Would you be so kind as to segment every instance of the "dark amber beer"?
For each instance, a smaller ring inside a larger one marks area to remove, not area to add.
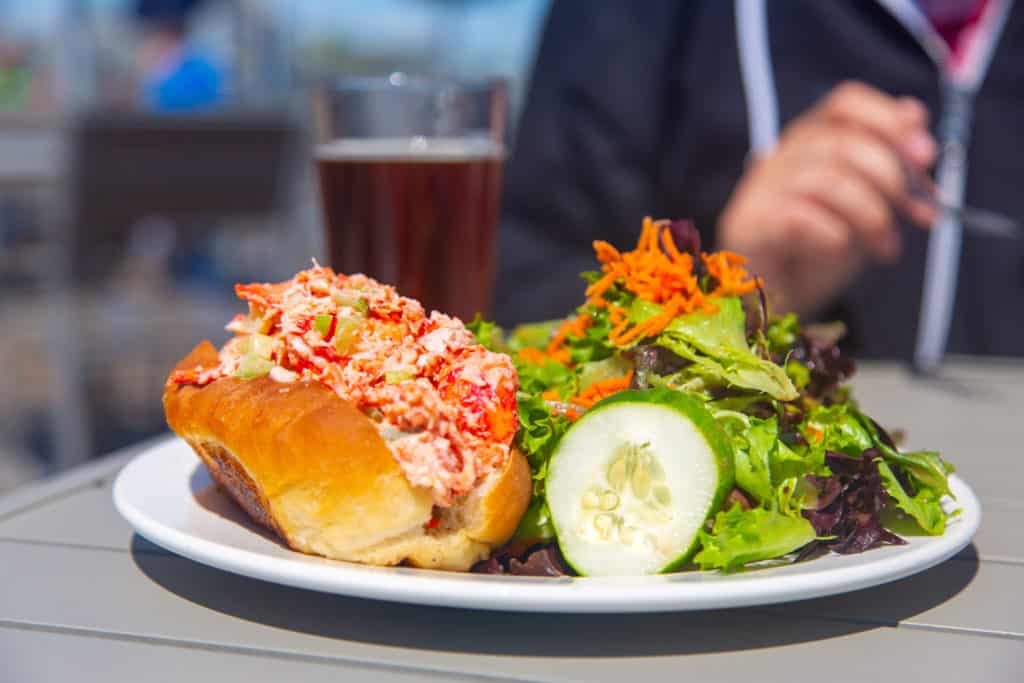
[[[487,138],[430,138],[416,136],[405,138],[343,138],[317,146],[316,154],[330,265],[345,273],[362,272],[397,287],[401,294],[420,300],[428,310],[435,309],[467,320],[490,307],[495,269],[495,243],[504,153],[502,145]]]
[[[470,320],[478,312],[486,315],[491,305],[495,268],[496,233],[501,190],[507,104],[505,83],[500,79],[459,79],[392,74],[384,77],[344,76],[313,89],[312,112],[316,142],[315,153],[324,218],[329,265],[345,273],[364,273],[393,286],[402,294],[420,300],[425,307]]]

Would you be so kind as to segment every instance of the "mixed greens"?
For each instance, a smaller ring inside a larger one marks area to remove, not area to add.
[[[615,574],[698,569],[732,571],[762,560],[797,561],[825,552],[858,553],[881,545],[905,543],[899,534],[942,534],[948,518],[939,501],[951,494],[946,476],[953,470],[934,451],[901,452],[883,428],[860,410],[845,384],[855,367],[838,347],[842,326],[802,327],[794,315],[769,319],[762,282],[746,274],[743,258],[727,252],[701,253],[696,231],[688,223],[646,220],[637,249],[622,254],[602,241],[594,244],[602,270],[585,273],[587,300],[568,319],[520,326],[508,333],[478,319],[469,326],[483,345],[512,355],[520,377],[518,446],[529,460],[533,474],[533,500],[510,545],[476,569],[484,572]],[[650,473],[661,476],[658,500],[651,491]],[[693,529],[675,521],[699,514]],[[645,439],[644,430],[678,436]]]

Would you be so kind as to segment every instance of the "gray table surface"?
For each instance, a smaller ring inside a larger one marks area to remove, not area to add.
[[[537,615],[420,607],[314,593],[236,576],[172,555],[138,537],[114,510],[110,487],[119,468],[149,442],[0,499],[0,681],[30,682],[75,680],[360,681],[538,680],[547,681],[751,680],[822,681],[1024,681],[1024,469],[1020,445],[1024,432],[1024,363],[953,362],[942,379],[922,381],[889,364],[863,367],[854,387],[865,410],[907,430],[909,447],[939,447],[981,498],[985,519],[973,544],[953,559],[913,577],[854,593],[769,607],[655,615]]]

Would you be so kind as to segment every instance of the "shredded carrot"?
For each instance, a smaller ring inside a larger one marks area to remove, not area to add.
[[[702,257],[708,272],[718,283],[711,296],[729,296],[746,294],[753,291],[759,286],[763,286],[759,278],[750,279],[744,267],[747,258],[735,253],[726,251],[721,251],[713,254],[703,254]]]
[[[550,359],[563,365],[568,365],[571,360],[571,355],[569,349],[561,348],[549,354]]]
[[[598,259],[601,263],[613,260],[618,260],[621,256],[620,252],[607,242],[601,241],[594,242],[595,251]]]
[[[645,338],[657,336],[678,316],[699,311],[712,314],[717,308],[714,299],[747,294],[761,285],[761,281],[750,276],[744,267],[746,259],[730,251],[699,255],[707,273],[714,281],[714,288],[708,294],[702,290],[694,267],[694,257],[689,253],[681,252],[673,240],[669,221],[655,221],[645,216],[636,249],[622,253],[607,242],[595,241],[593,245],[597,259],[601,265],[602,276],[586,288],[587,304],[594,309],[605,311],[611,327],[608,340],[617,347],[625,347]],[[595,322],[592,313],[581,313],[560,326],[545,349],[530,348],[521,350],[517,357],[523,362],[542,364],[550,360],[566,365],[571,365],[571,354],[566,342],[583,336]],[[629,320],[629,310],[608,300],[605,295],[615,286],[621,287],[641,300],[660,305],[660,313],[638,323]],[[632,373],[626,376],[594,383],[567,402],[587,409],[604,398],[629,387]],[[558,393],[552,389],[542,394],[546,400],[561,401]]]
[[[805,428],[806,436],[814,443],[820,443],[824,438],[824,432],[813,425],[807,425],[806,430]]]
[[[579,337],[584,335],[586,329],[593,323],[590,315],[582,315],[566,321],[562,324],[550,341],[546,349],[528,347],[520,350],[517,354],[518,360],[532,364],[541,365],[549,361],[554,361],[563,365],[568,365],[571,361],[570,349],[563,347],[569,336]]]
[[[564,401],[555,389],[551,389],[542,393],[542,397],[547,400],[578,406],[582,408],[590,408],[602,399],[629,388],[633,374],[631,370],[627,375],[595,382],[575,396]],[[569,410],[564,413],[572,422],[580,416],[575,410]]]
[[[601,400],[618,392],[629,388],[632,377],[632,370],[627,375],[596,382],[590,385],[576,396],[567,401],[585,408],[589,408]]]
[[[528,347],[519,351],[517,355],[518,359],[524,362],[539,365],[543,365],[549,358],[544,352],[536,348]]]
[[[572,319],[566,321],[559,329],[549,343],[547,350],[550,355],[561,349],[568,336],[582,337],[585,333],[586,329],[592,324],[592,317],[588,314],[584,314]]]
[[[678,315],[701,311],[710,313],[716,310],[713,298],[745,294],[755,289],[761,283],[750,277],[744,267],[745,258],[730,252],[700,255],[708,271],[717,283],[715,289],[707,295],[701,290],[694,269],[693,257],[688,253],[680,252],[672,237],[668,221],[655,221],[645,216],[636,250],[621,253],[605,241],[594,241],[595,254],[602,265],[603,276],[587,288],[588,303],[595,307],[607,309],[612,328],[608,339],[617,346],[626,346],[640,339],[658,334]],[[661,313],[638,324],[631,324],[624,308],[612,304],[603,297],[617,283],[642,300],[662,305]],[[574,330],[571,320],[564,329]],[[587,315],[587,324],[592,323]]]

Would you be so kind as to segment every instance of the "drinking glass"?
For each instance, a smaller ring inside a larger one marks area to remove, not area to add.
[[[505,149],[506,87],[502,79],[465,80],[392,74],[386,77],[347,77],[315,89],[313,100],[315,150],[330,266],[347,274],[361,272],[396,287],[401,295],[419,299],[428,310],[435,309],[468,320],[478,312],[486,314],[491,304],[495,266],[495,244]]]

